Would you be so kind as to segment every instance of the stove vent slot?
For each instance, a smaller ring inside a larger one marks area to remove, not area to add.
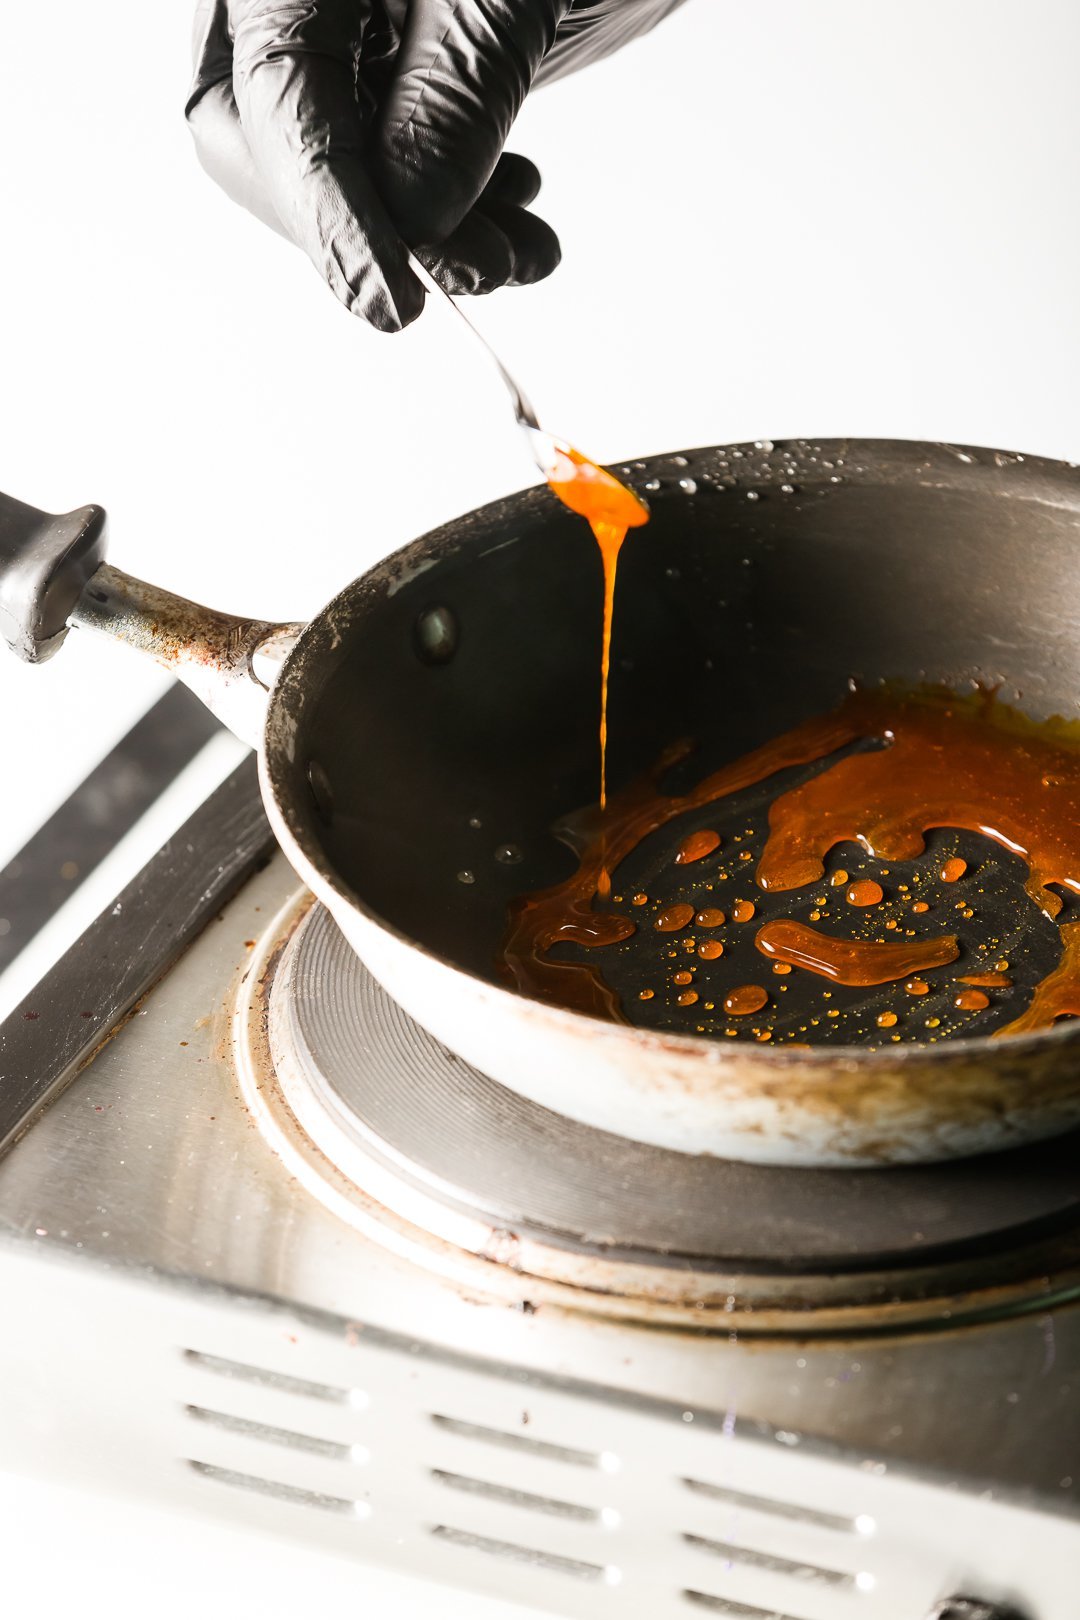
[[[583,1467],[604,1469],[606,1455],[555,1444],[517,1433],[489,1428],[440,1414],[431,1414],[431,1421],[443,1430],[463,1438],[518,1451],[551,1460]]]
[[[462,1548],[588,1581],[611,1585],[619,1584],[620,1572],[613,1567],[562,1556],[542,1550],[486,1537],[443,1524],[431,1526],[431,1535],[437,1540],[453,1544]]]
[[[279,1391],[309,1397],[333,1404],[350,1405],[353,1393],[348,1389],[312,1381],[185,1348],[182,1353],[185,1361],[203,1371]]]
[[[348,1461],[354,1460],[355,1448],[342,1443],[189,1404],[185,1408],[186,1414],[195,1421],[228,1432],[295,1450],[335,1460]]]
[[[195,1460],[187,1459],[187,1466],[203,1478],[285,1502],[318,1508],[332,1513],[354,1517],[366,1517],[370,1511],[366,1503],[290,1485],[269,1479],[244,1473]]]
[[[684,1532],[683,1539],[686,1544],[723,1559],[730,1565],[742,1565],[792,1577],[805,1581],[826,1584],[839,1588],[855,1589],[856,1578],[848,1573],[818,1565],[789,1559],[780,1555]]]
[[[759,1607],[714,1596],[699,1591],[687,1589],[680,1594],[686,1601],[715,1614],[728,1617],[728,1620],[800,1620],[798,1617],[772,1609],[766,1610]]]
[[[552,1498],[515,1488],[485,1481],[439,1469],[432,1469],[431,1476],[434,1481],[449,1488],[523,1509],[578,1522],[600,1524],[601,1510]]]
[[[740,1508],[848,1534],[867,1534],[873,1527],[868,1518],[852,1518],[789,1502],[760,1496],[690,1478],[684,1477],[681,1482],[686,1488],[700,1495],[735,1508]]]

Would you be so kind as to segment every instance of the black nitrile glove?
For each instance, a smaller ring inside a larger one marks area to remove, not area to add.
[[[399,330],[420,314],[425,294],[406,264],[407,243],[450,292],[477,293],[543,279],[560,258],[559,242],[547,224],[527,209],[541,185],[535,165],[502,149],[512,123],[530,87],[597,59],[651,27],[684,0],[385,0],[200,0],[195,22],[195,80],[186,111],[202,165],[234,199],[304,248],[342,303],[382,330]]]

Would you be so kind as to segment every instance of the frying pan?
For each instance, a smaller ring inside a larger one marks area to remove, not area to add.
[[[567,876],[574,859],[551,831],[567,811],[595,800],[600,580],[596,549],[583,525],[540,487],[464,515],[396,553],[353,582],[306,627],[258,623],[207,610],[128,577],[104,561],[104,512],[95,506],[55,518],[0,496],[0,631],[25,660],[50,657],[71,625],[124,640],[168,666],[259,752],[264,804],[285,854],[376,978],[435,1038],[494,1079],[567,1117],[671,1149],[775,1164],[852,1166],[947,1159],[1039,1140],[1080,1122],[1080,1024],[1068,1022],[1029,1037],[790,1049],[608,1022],[520,995],[500,982],[496,960],[511,898]],[[999,685],[1035,719],[1079,714],[1080,474],[1066,464],[941,443],[823,441],[708,448],[642,459],[618,471],[648,496],[653,520],[629,539],[620,569],[611,706],[611,780],[616,788],[651,766],[674,736],[698,737],[709,768],[837,703],[849,681]],[[1031,949],[1053,966],[1055,929],[1003,878],[1000,926],[1018,940],[1026,917],[1050,932]]]

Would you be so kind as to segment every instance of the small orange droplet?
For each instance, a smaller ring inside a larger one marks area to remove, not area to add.
[[[644,893],[637,893],[632,898],[632,904],[636,906],[640,906],[648,903],[648,896]]]
[[[880,884],[871,879],[861,879],[851,884],[847,891],[846,898],[850,904],[860,907],[867,907],[877,905],[883,899],[883,890]]]
[[[692,921],[694,914],[694,907],[688,903],[677,903],[663,909],[657,917],[654,926],[656,930],[664,932],[675,932],[684,928]]]
[[[709,829],[700,829],[687,835],[679,845],[675,857],[676,864],[687,864],[698,861],[712,853],[720,846],[721,840],[719,834]]]
[[[689,1006],[694,1004],[699,1000],[698,992],[691,990],[682,992],[677,999],[680,1006]]]
[[[762,1042],[772,1040],[773,1031],[770,1029],[764,1029],[755,1032],[757,1040]]]
[[[955,856],[946,860],[940,871],[942,881],[950,883],[958,880],[967,872],[967,862],[963,859]]]
[[[891,1011],[884,1011],[877,1016],[876,1022],[879,1027],[884,1028],[892,1028],[897,1022],[897,1015]]]
[[[736,987],[726,996],[723,1003],[725,1011],[734,1016],[745,1016],[761,1010],[768,1002],[768,995],[764,988],[755,984],[749,984]]]
[[[721,942],[716,940],[708,940],[701,943],[697,948],[697,955],[704,960],[714,960],[720,957],[723,953],[724,948]]]
[[[716,908],[705,908],[698,912],[695,920],[699,926],[710,928],[721,926],[725,921],[725,912]]]
[[[1004,971],[1008,969],[1010,965],[1008,959],[1000,959],[995,962],[995,967],[997,971]]]
[[[936,1017],[931,1017],[926,1020],[926,1027],[931,1028],[938,1028],[941,1020]]]
[[[783,976],[787,975],[791,973],[791,965],[783,962],[774,962],[772,970],[775,974]]]
[[[912,909],[914,913],[925,913],[930,909],[928,903],[923,901],[914,902]]]
[[[688,971],[682,970],[675,973],[673,977],[673,983],[680,985],[687,985],[692,983],[692,974]]]
[[[920,996],[926,995],[929,992],[930,986],[925,980],[914,978],[906,982],[905,989],[909,995]]]
[[[654,991],[650,989],[644,989],[639,992],[639,999],[646,1001],[654,998]]]
[[[831,886],[836,887],[842,886],[848,882],[849,874],[845,869],[837,869],[829,879]]]
[[[756,907],[753,902],[740,900],[735,905],[732,912],[733,920],[739,923],[744,923],[752,920],[756,913]]]

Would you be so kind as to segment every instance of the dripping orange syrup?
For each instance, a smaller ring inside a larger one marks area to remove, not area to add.
[[[604,836],[603,819],[607,809],[607,766],[608,696],[615,589],[619,554],[628,531],[648,522],[649,511],[643,500],[611,474],[568,444],[556,447],[554,463],[548,473],[548,485],[563,504],[589,523],[599,547],[603,573],[603,605],[600,674],[600,768],[599,797],[602,849]],[[600,898],[607,898],[611,891],[609,868],[602,854],[597,889]]]

